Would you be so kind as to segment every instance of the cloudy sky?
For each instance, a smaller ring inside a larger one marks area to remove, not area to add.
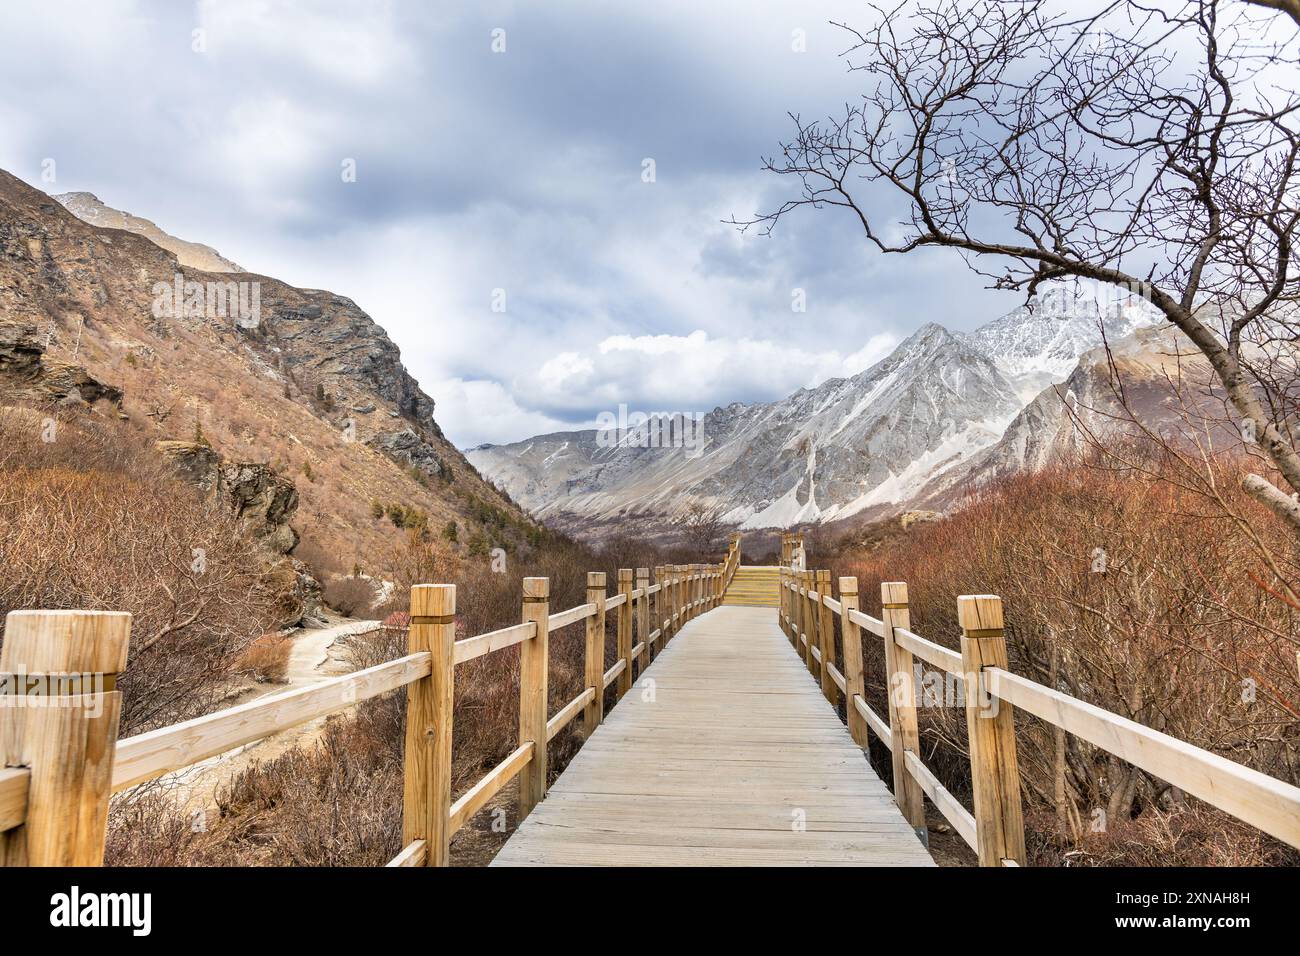
[[[763,401],[869,366],[925,320],[967,329],[1015,307],[1014,297],[987,291],[954,255],[938,251],[904,259],[872,256],[846,214],[805,212],[784,222],[775,237],[741,236],[720,220],[774,206],[791,185],[758,171],[759,162],[791,129],[786,112],[822,116],[852,96],[857,84],[838,55],[847,43],[828,20],[863,24],[872,14],[866,3],[831,0],[626,0],[622,2],[385,2],[218,0],[188,4],[165,0],[6,0],[0,20],[0,167],[49,192],[86,190],[183,238],[206,243],[253,271],[349,296],[388,330],[413,374],[437,401],[439,424],[462,447],[581,425],[622,403],[641,411],[697,411],[734,401]],[[40,181],[45,159],[56,160],[57,183]],[[806,297],[806,313],[791,310],[797,289]],[[346,161],[355,162],[356,182],[343,181]]]

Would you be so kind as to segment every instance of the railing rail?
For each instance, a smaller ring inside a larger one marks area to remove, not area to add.
[[[0,696],[0,745],[6,766],[0,766],[0,865],[97,865],[102,863],[109,795],[405,686],[408,693],[402,851],[387,865],[397,867],[446,865],[450,837],[512,780],[520,776],[520,821],[546,792],[546,744],[581,715],[585,738],[603,721],[606,692],[613,686],[615,703],[688,621],[718,605],[741,559],[738,535],[721,563],[668,566],[651,569],[620,570],[617,595],[607,595],[605,573],[588,574],[586,603],[551,614],[547,578],[525,578],[522,623],[456,641],[455,636],[455,585],[419,585],[413,588],[407,656],[301,688],[288,690],[177,724],[117,741],[118,692],[112,679],[125,668],[131,616],[122,612],[24,611],[9,614],[6,641],[0,651],[0,673],[67,674],[100,678],[93,693],[67,698]],[[516,645],[521,646],[520,741],[515,750],[452,803],[450,790],[454,676],[456,666]],[[547,713],[550,636],[579,622],[585,624],[585,688],[552,716]],[[614,611],[619,658],[607,670],[604,661],[608,613]],[[40,748],[27,742],[40,734]]]
[[[925,824],[919,794],[924,794],[979,856],[981,865],[1024,865],[1025,855],[1014,731],[1014,708],[1019,708],[1126,761],[1294,847],[1300,848],[1300,788],[1015,674],[1007,668],[1001,600],[992,594],[959,597],[957,617],[962,628],[961,652],[944,647],[909,630],[907,586],[901,582],[882,583],[880,619],[858,610],[857,578],[839,578],[840,600],[831,597],[828,574],[783,566],[780,577],[779,625],[817,680],[845,698],[850,733],[865,748],[868,730],[889,750],[894,764],[895,798],[907,818],[920,830]],[[951,794],[921,760],[916,725],[917,694],[912,658],[961,679],[970,741],[973,813]],[[860,636],[863,630],[883,639],[889,716],[878,715],[866,702],[863,691]],[[844,663],[842,671],[835,661],[832,619],[840,618]],[[802,553],[798,534],[783,538],[783,551]]]

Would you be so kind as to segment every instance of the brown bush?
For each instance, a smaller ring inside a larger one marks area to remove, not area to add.
[[[358,577],[334,577],[326,583],[323,594],[324,601],[330,607],[347,617],[363,617],[371,613],[376,600],[376,591],[371,581]]]
[[[1231,508],[1208,507],[1203,495],[1172,478],[1163,462],[1148,460],[1145,473],[1098,468],[1095,461],[1016,478],[983,494],[943,521],[921,525],[869,555],[833,561],[833,573],[857,575],[865,608],[876,614],[881,580],[908,580],[914,631],[956,650],[956,598],[960,594],[997,593],[1004,601],[1011,668],[1022,675],[1289,782],[1296,783],[1300,741],[1295,676],[1297,610],[1271,593],[1279,584],[1260,563],[1258,540],[1295,562],[1295,548],[1278,522],[1243,495],[1229,476],[1219,487]],[[1035,838],[1049,858],[1132,862],[1153,859],[1148,853],[1120,853],[1139,834],[1158,834],[1196,821],[1199,839],[1165,837],[1162,845],[1178,854],[1159,863],[1242,858],[1239,830],[1232,820],[1097,748],[1022,714],[1018,716],[1020,766],[1027,811],[1041,829]],[[924,757],[954,792],[969,793],[964,713],[959,707],[921,707]],[[865,644],[872,705],[883,713],[885,685],[880,643]],[[1094,841],[1093,821],[1103,821],[1107,833],[1127,835],[1100,854],[1083,850]],[[1259,837],[1254,863],[1297,856],[1266,837]]]
[[[206,499],[199,489],[174,479],[151,447],[127,431],[79,414],[63,412],[54,442],[41,441],[43,414],[11,409],[0,412],[0,510],[7,524],[0,538],[0,616],[18,608],[130,610],[133,616],[129,661],[118,687],[123,691],[122,736],[209,712],[225,694],[241,653],[275,623],[282,599],[266,554],[243,534],[231,517]]]
[[[236,667],[238,671],[250,674],[256,681],[281,683],[286,681],[288,666],[294,642],[288,636],[277,633],[271,633],[260,636],[240,654]]]
[[[355,718],[331,718],[317,747],[295,750],[244,771],[217,792],[215,812],[179,813],[164,794],[154,793],[114,804],[106,852],[107,865],[223,865],[382,866],[401,849],[402,755],[399,735],[394,749],[389,721],[372,722],[372,718],[401,703],[401,693],[361,704]]]

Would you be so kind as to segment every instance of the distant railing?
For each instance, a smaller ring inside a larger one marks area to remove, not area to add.
[[[880,619],[860,611],[857,578],[839,578],[839,600],[833,599],[829,571],[804,571],[782,567],[779,617],[782,628],[833,706],[843,694],[850,734],[865,749],[871,732],[891,751],[895,800],[910,824],[925,832],[923,796],[927,796],[986,866],[1025,865],[1025,845],[1013,714],[1017,706],[1295,847],[1300,848],[1300,788],[1269,776],[1015,674],[1008,669],[1001,598],[989,594],[958,597],[958,623],[962,630],[960,654],[911,632],[906,582],[882,582]],[[920,759],[914,657],[962,681],[969,739],[973,813],[949,792]],[[877,714],[865,701],[861,633],[863,629],[884,640],[888,717]],[[836,666],[834,620],[841,621],[843,670]]]
[[[456,586],[435,584],[412,587],[407,655],[398,659],[117,741],[120,698],[115,679],[126,667],[131,615],[125,612],[17,611],[8,614],[0,662],[0,677],[6,678],[0,703],[0,845],[0,865],[101,865],[103,857],[110,794],[402,687],[407,687],[402,849],[389,866],[446,866],[450,837],[517,775],[519,779],[520,822],[547,792],[547,744],[581,713],[586,736],[603,721],[605,690],[615,684],[615,701],[632,689],[635,668],[643,671],[688,621],[717,605],[739,561],[739,540],[734,538],[723,563],[667,566],[653,569],[619,570],[616,595],[607,595],[604,572],[588,573],[586,604],[552,614],[549,609],[549,579],[524,578],[521,624],[455,641]],[[450,799],[455,665],[516,645],[521,645],[519,746],[456,801]],[[550,634],[580,622],[585,623],[585,689],[551,717],[547,714]],[[605,669],[606,622],[608,611],[616,612],[616,661]]]

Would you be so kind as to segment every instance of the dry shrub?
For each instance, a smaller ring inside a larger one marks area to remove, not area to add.
[[[326,583],[323,594],[324,601],[327,605],[346,617],[363,617],[371,613],[376,599],[376,593],[373,585],[368,579],[357,577],[334,577]]]
[[[173,478],[154,450],[128,430],[79,413],[62,411],[55,442],[42,441],[43,414],[8,408],[0,413],[0,512],[6,516],[4,534],[0,536],[0,615],[17,608],[129,610],[133,615],[129,661],[118,687],[123,691],[122,736],[207,713],[223,698],[241,653],[276,622],[284,595],[262,549],[243,535],[233,519],[196,488]]]
[[[286,635],[278,633],[269,633],[257,638],[239,657],[236,667],[240,672],[248,673],[255,681],[282,683],[286,681],[288,666],[293,646],[293,640]]]
[[[308,565],[314,577],[321,582],[335,575],[342,574],[345,570],[337,554],[331,552],[317,541],[309,529],[303,532],[292,553],[294,557]]]
[[[1147,460],[1144,473],[1102,469],[1095,460],[1013,479],[977,497],[944,521],[921,525],[867,557],[836,562],[835,574],[857,574],[864,607],[875,614],[881,580],[908,580],[914,631],[956,650],[956,599],[960,594],[997,593],[1004,601],[1011,668],[1029,678],[1289,782],[1300,782],[1295,667],[1297,612],[1260,585],[1274,581],[1258,560],[1257,540],[1294,563],[1297,552],[1284,527],[1241,493],[1229,475],[1218,488],[1232,510],[1208,507],[1203,496],[1173,480],[1160,460]],[[1158,859],[1163,865],[1222,858],[1244,861],[1249,846],[1252,863],[1297,856],[1265,836],[1245,845],[1229,816],[1199,804],[1141,770],[1023,713],[1017,720],[1021,775],[1027,813],[1044,830],[1037,838],[1057,861],[1094,840],[1092,821],[1102,820],[1113,839],[1096,859],[1106,862],[1156,860],[1153,855],[1119,852],[1142,834],[1170,833],[1160,844],[1174,855]],[[955,793],[970,793],[964,715],[961,707],[921,707],[923,757]],[[886,696],[879,642],[865,643],[872,706],[883,712]],[[1194,823],[1200,842],[1184,835]]]
[[[403,695],[398,693],[361,704],[355,718],[335,717],[327,723],[318,746],[294,749],[277,758],[244,771],[216,793],[216,811],[205,814],[204,828],[195,828],[192,814],[178,812],[164,794],[153,793],[114,805],[106,851],[107,865],[288,866],[381,866],[401,850],[402,774],[401,736],[394,737],[384,711],[403,708]]]

